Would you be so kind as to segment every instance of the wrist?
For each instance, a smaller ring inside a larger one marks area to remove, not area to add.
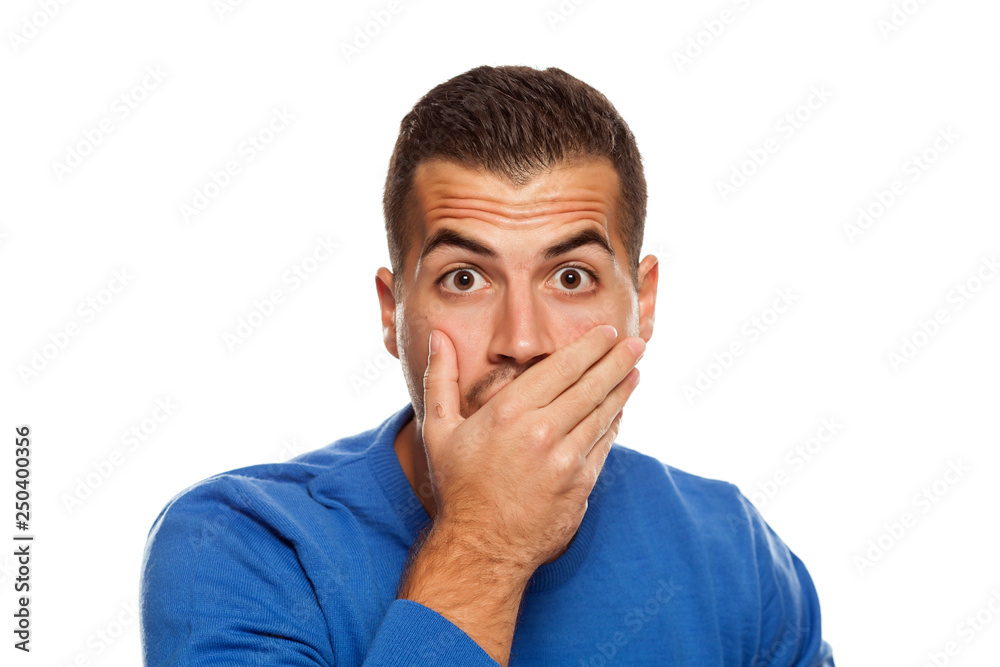
[[[442,517],[433,525],[427,541],[433,540],[439,548],[445,548],[463,561],[475,563],[483,568],[487,568],[506,579],[526,585],[538,565],[522,554],[517,554],[509,541],[483,529],[481,524],[473,522],[458,522]]]

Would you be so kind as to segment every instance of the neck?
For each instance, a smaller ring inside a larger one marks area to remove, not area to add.
[[[394,441],[394,448],[398,459],[406,477],[428,515],[433,519],[436,514],[436,506],[431,488],[426,454],[423,444],[420,431],[416,427],[416,418],[411,418],[400,430]]]

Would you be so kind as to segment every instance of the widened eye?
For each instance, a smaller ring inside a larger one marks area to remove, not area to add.
[[[467,293],[479,290],[485,285],[485,281],[479,272],[470,268],[464,267],[450,271],[442,277],[440,282],[443,288],[447,291],[455,293]]]
[[[557,270],[555,276],[561,276],[557,279],[560,286],[566,289],[566,291],[586,291],[595,284],[595,280],[591,273],[585,269],[574,266],[567,266]]]

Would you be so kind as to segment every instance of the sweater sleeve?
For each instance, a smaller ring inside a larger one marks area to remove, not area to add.
[[[478,667],[495,667],[499,664],[463,631],[439,613],[417,602],[405,599],[397,599],[390,606],[364,663],[365,667],[385,666],[392,667],[427,665],[448,665]]]
[[[818,595],[812,580],[804,564],[781,540],[750,501],[740,494],[754,549],[760,593],[760,634],[757,652],[751,664],[755,667],[835,667],[831,647],[822,637],[820,605]]]
[[[239,665],[278,665],[290,667],[333,666],[331,643],[311,584],[299,565],[293,548],[243,503],[236,484],[222,476],[198,484],[173,499],[158,517],[149,534],[143,558],[140,591],[140,617],[144,664],[148,667],[235,667]]]
[[[234,481],[215,477],[180,494],[159,515],[150,532],[143,557],[140,590],[140,614],[143,657],[145,667],[243,667],[252,665],[290,667],[365,665],[498,665],[466,633],[436,612],[411,600],[396,600],[390,604],[365,657],[345,651],[352,658],[336,661],[335,645],[349,645],[345,637],[332,636],[324,611],[289,539],[245,500]]]

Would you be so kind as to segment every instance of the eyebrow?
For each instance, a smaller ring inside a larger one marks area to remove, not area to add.
[[[447,247],[459,248],[495,260],[499,259],[499,254],[493,249],[450,228],[443,228],[431,235],[420,254],[421,262],[434,251]],[[577,233],[555,244],[544,250],[543,255],[544,259],[551,260],[578,248],[586,246],[594,246],[606,254],[613,263],[615,259],[613,248],[605,236],[594,229],[588,228]]]

